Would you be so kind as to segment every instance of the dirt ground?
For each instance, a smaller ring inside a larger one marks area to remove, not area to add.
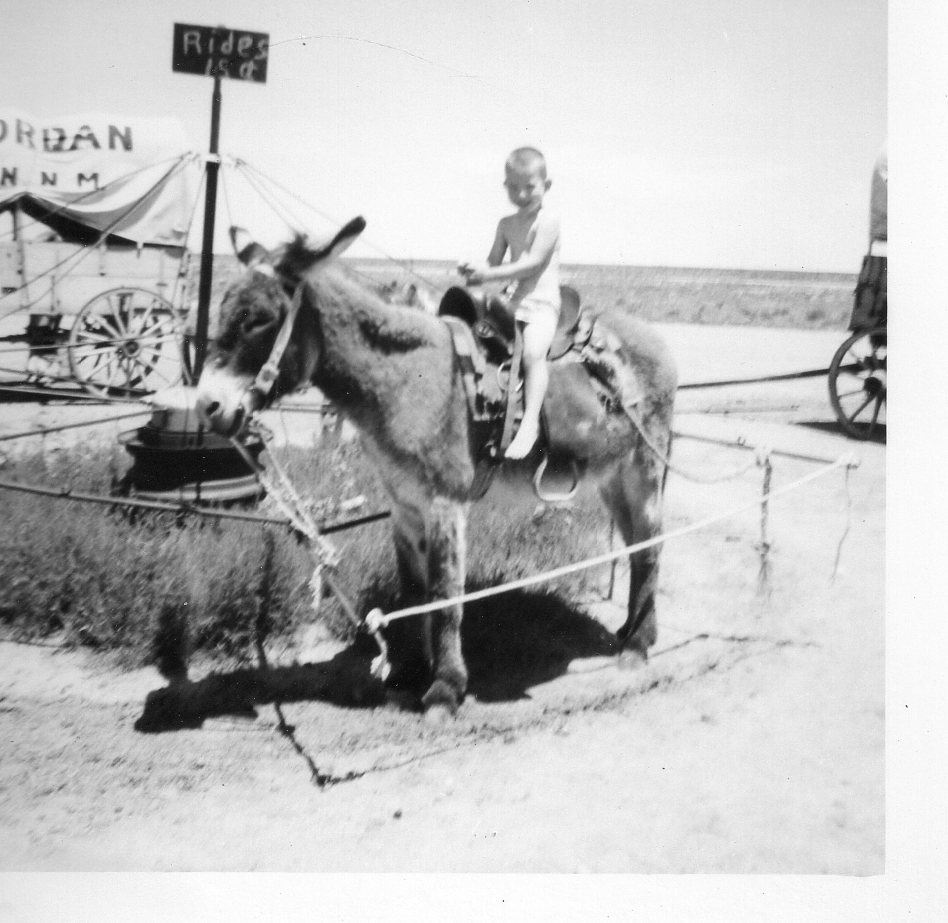
[[[295,651],[271,652],[273,674],[192,675],[191,685],[169,692],[155,671],[117,674],[87,654],[0,642],[0,831],[2,871],[220,871],[778,873],[872,876],[885,869],[885,445],[847,442],[832,425],[822,381],[682,393],[675,461],[681,468],[710,477],[743,467],[750,455],[702,439],[733,439],[830,460],[855,451],[858,468],[838,468],[774,500],[768,509],[769,577],[760,587],[761,468],[711,486],[671,475],[666,496],[666,527],[672,531],[720,512],[741,511],[666,544],[658,603],[660,640],[646,665],[629,665],[612,654],[607,631],[622,622],[622,568],[610,600],[608,567],[602,570],[602,592],[576,610],[534,593],[468,615],[464,641],[474,689],[454,722],[438,728],[378,700],[367,670],[373,650],[343,649],[315,635]],[[819,368],[841,336],[809,336],[803,345],[785,332],[765,364],[779,354],[790,368]],[[721,372],[700,363],[714,330],[669,330],[680,361],[692,381]],[[819,463],[774,455],[774,489],[822,469]],[[194,726],[171,730],[165,717],[183,708]],[[3,424],[10,430],[24,422],[3,406]],[[54,410],[32,411],[49,426]],[[726,405],[740,412],[705,414]],[[739,375],[756,372],[742,360]]]

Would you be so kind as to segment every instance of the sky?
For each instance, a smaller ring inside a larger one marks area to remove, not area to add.
[[[484,259],[498,219],[510,209],[502,187],[504,158],[512,148],[529,143],[545,151],[553,184],[547,205],[561,216],[563,262],[855,272],[867,245],[870,171],[887,135],[887,6],[884,0],[540,0],[409,0],[395,5],[363,0],[283,0],[270,6],[246,0],[164,0],[4,0],[5,50],[0,69],[4,101],[40,119],[87,111],[178,117],[194,150],[208,149],[212,80],[171,71],[173,23],[216,25],[270,33],[268,83],[223,82],[220,152],[243,159],[308,205],[295,210],[296,221],[317,237],[358,213],[369,225],[355,255],[423,259]],[[225,171],[227,214],[217,222],[245,224],[268,246],[288,236],[289,229],[239,176]]]

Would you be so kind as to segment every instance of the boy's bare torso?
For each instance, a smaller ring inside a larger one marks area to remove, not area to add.
[[[535,213],[525,214],[519,212],[503,217],[500,222],[501,232],[509,249],[511,261],[517,261],[525,253],[530,251],[541,228],[555,228],[558,234],[558,223],[554,217],[542,209]],[[514,292],[514,298],[519,299],[528,296],[558,305],[559,295],[559,246],[557,240],[557,245],[551,254],[549,260],[532,276],[518,280]]]

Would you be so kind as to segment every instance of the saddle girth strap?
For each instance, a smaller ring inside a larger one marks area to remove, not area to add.
[[[471,419],[476,420],[480,416],[479,383],[484,373],[485,363],[473,341],[470,329],[462,320],[449,316],[439,318],[447,325],[452,338],[452,346],[459,365]]]
[[[452,338],[452,346],[457,359],[468,405],[469,417],[472,426],[483,425],[487,413],[480,390],[480,383],[485,373],[486,363],[474,342],[470,327],[464,321],[449,315],[442,315],[441,319],[446,323]],[[469,495],[471,500],[476,501],[481,499],[490,487],[497,466],[494,460],[479,451],[475,464],[475,472]]]

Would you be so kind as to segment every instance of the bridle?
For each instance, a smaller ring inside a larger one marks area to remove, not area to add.
[[[301,305],[305,282],[301,280],[294,290],[292,298],[288,297],[281,287],[281,292],[286,309],[286,314],[268,358],[257,374],[248,391],[260,402],[261,406],[265,404],[279,375],[279,365],[289,344]]]

